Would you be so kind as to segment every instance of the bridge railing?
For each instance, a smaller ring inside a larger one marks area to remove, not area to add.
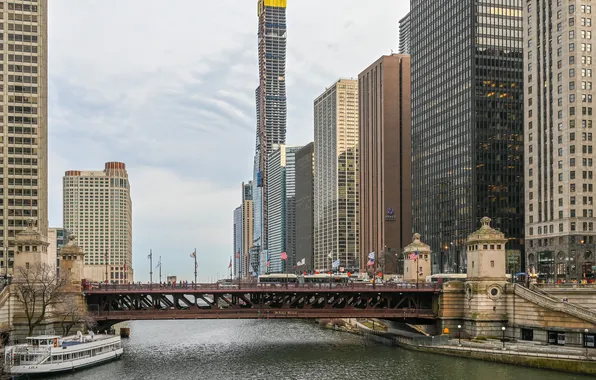
[[[515,294],[540,306],[553,310],[562,312],[576,317],[592,323],[596,323],[596,313],[591,310],[582,307],[578,305],[572,304],[558,300],[545,294],[537,292],[522,286],[516,285],[514,289]]]
[[[339,284],[335,283],[331,284],[327,283],[305,284],[259,283],[245,283],[215,284],[208,283],[176,285],[177,286],[144,283],[140,284],[103,284],[96,286],[84,286],[83,291],[115,291],[136,291],[140,290],[163,291],[194,291],[217,290],[228,290],[232,291],[243,290],[282,289],[328,289],[345,290],[350,289],[365,290],[369,291],[373,289],[386,290],[437,290],[441,288],[441,284],[433,283],[380,283],[376,284],[370,283],[361,283],[355,282],[343,284]]]

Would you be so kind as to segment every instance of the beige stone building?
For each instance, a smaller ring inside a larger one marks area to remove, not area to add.
[[[33,217],[42,236],[46,237],[48,225],[47,182],[47,0],[34,1],[4,2],[4,6],[0,10],[0,17],[3,22],[3,43],[0,43],[0,52],[4,54],[3,64],[0,64],[0,102],[3,110],[0,121],[0,193],[2,201],[0,219],[0,267],[5,271],[12,272],[13,261],[15,249],[13,245],[16,234],[27,227],[27,220]],[[7,260],[6,250],[11,260]]]
[[[313,208],[314,232],[314,269],[322,271],[331,270],[332,261],[340,260],[340,265],[347,271],[354,271],[359,269],[359,192],[358,117],[358,81],[351,79],[340,79],[319,96],[314,102],[314,185]]]
[[[97,282],[122,283],[133,282],[132,259],[132,203],[130,195],[130,185],[125,164],[120,162],[107,162],[103,171],[85,171],[73,170],[67,171],[63,179],[63,227],[78,237],[78,243],[85,254],[84,259],[84,278],[88,281]]]
[[[540,281],[549,282],[564,281],[579,281],[593,277],[592,267],[595,263],[596,237],[594,207],[594,167],[596,156],[593,121],[595,108],[594,73],[594,56],[596,49],[596,5],[589,1],[560,0],[552,3],[552,9],[545,18],[541,9],[543,1],[529,0],[523,3],[524,15],[524,66],[526,83],[524,92],[525,112],[525,217],[526,257],[528,270],[535,270]]]

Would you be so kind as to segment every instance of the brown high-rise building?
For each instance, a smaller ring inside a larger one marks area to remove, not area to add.
[[[411,192],[411,143],[410,56],[393,54],[389,56],[383,56],[362,72],[358,77],[359,91],[360,202],[360,262],[361,270],[366,270],[369,252],[376,252],[378,271],[382,271],[386,274],[398,272],[398,253],[409,243],[412,235]]]

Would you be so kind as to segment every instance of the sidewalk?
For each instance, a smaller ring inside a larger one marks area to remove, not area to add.
[[[513,354],[534,357],[552,358],[587,361],[596,361],[596,350],[592,349],[587,351],[585,348],[577,347],[539,345],[531,342],[506,342],[504,350],[502,341],[496,340],[489,340],[484,343],[465,340],[461,340],[461,346],[458,339],[451,339],[448,345],[434,346],[439,348],[462,351],[471,351],[488,353],[509,355]]]

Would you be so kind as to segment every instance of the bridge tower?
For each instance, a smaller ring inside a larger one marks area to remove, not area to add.
[[[424,282],[427,276],[431,275],[431,251],[430,246],[420,241],[421,234],[415,233],[413,236],[413,242],[404,248],[403,255],[404,253],[404,281],[411,282]]]
[[[16,234],[14,243],[15,249],[14,268],[25,268],[29,266],[43,264],[51,264],[55,267],[56,263],[48,263],[48,255],[47,248],[49,245],[41,235],[35,228],[35,223],[33,219],[29,219],[27,225],[26,229]],[[18,277],[18,271],[14,271],[15,277]]]
[[[81,248],[75,244],[76,235],[72,234],[68,234],[69,242],[61,248],[60,255],[61,256],[60,263],[60,274],[68,277],[73,285],[80,285],[84,276],[84,256],[85,254]]]
[[[481,219],[481,228],[470,235],[467,242],[467,278],[465,283],[464,320],[465,331],[471,336],[501,336],[501,328],[507,323],[507,296],[505,292],[507,283],[506,270],[506,256],[505,245],[507,241],[503,233],[490,227],[491,218],[485,217]]]

